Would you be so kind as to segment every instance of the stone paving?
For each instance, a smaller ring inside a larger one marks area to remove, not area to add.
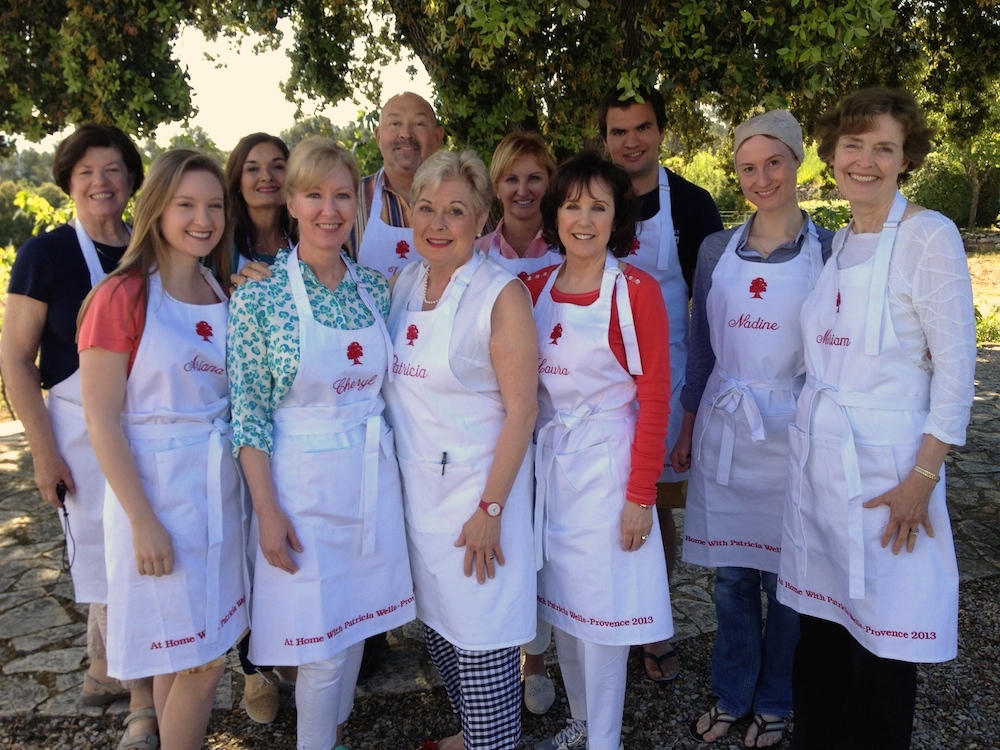
[[[127,711],[127,701],[120,701],[106,708],[81,708],[76,704],[85,669],[86,616],[83,608],[74,603],[69,575],[61,571],[63,542],[55,513],[41,502],[32,478],[32,466],[25,439],[14,422],[0,424],[0,668],[5,679],[0,680],[0,718],[30,711],[43,716],[97,715]],[[952,450],[947,463],[949,503],[961,576],[965,582],[1000,574],[1000,347],[979,349],[976,396],[966,447]],[[413,623],[390,633],[390,666],[358,688],[361,693],[401,693],[424,689],[439,682],[427,661],[420,627]],[[715,630],[710,571],[681,563],[675,572],[672,591],[677,642]],[[216,696],[216,709],[231,709],[238,700],[243,681],[230,666]]]

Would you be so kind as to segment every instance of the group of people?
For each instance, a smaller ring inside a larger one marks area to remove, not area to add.
[[[766,111],[735,128],[733,158],[743,195],[757,210],[744,225],[725,231],[710,195],[658,164],[667,124],[663,100],[654,89],[626,101],[610,91],[597,116],[608,157],[588,150],[557,163],[542,138],[525,132],[505,136],[487,167],[475,153],[441,150],[444,133],[428,103],[410,92],[387,100],[375,132],[384,167],[363,180],[350,153],[330,139],[309,138],[290,152],[278,138],[260,133],[243,138],[222,168],[197,151],[178,149],[157,156],[144,179],[136,147],[115,128],[85,125],[59,145],[54,170],[78,210],[73,223],[28,242],[13,267],[2,348],[3,379],[27,434],[43,499],[61,510],[77,600],[90,604],[84,705],[131,698],[121,749],[199,748],[228,649],[239,646],[250,717],[267,722],[277,709],[276,678],[295,682],[298,748],[341,749],[367,640],[418,617],[459,724],[454,735],[424,743],[425,750],[512,750],[521,746],[521,705],[543,714],[556,698],[543,658],[553,635],[570,713],[566,727],[535,750],[620,749],[629,647],[640,646],[647,677],[661,683],[678,677],[668,583],[676,536],[671,509],[685,506],[683,559],[714,569],[718,627],[712,665],[713,706],[689,723],[694,739],[711,744],[744,724],[747,748],[784,744],[794,708],[796,748],[907,748],[913,721],[917,662],[948,660],[957,650],[957,573],[941,479],[947,448],[963,443],[972,399],[975,341],[969,278],[960,237],[947,218],[905,201],[897,187],[930,151],[930,133],[911,94],[872,88],[851,95],[819,122],[819,150],[852,208],[853,222],[833,236],[798,208],[795,173],[804,153],[802,129],[787,110]],[[131,229],[120,217],[141,184]]]

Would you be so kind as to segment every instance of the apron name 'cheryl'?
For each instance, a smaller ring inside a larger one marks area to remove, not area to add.
[[[369,386],[375,383],[377,379],[377,375],[373,375],[365,379],[353,379],[349,377],[344,377],[337,380],[331,385],[339,396],[349,391],[356,389],[359,393]]]

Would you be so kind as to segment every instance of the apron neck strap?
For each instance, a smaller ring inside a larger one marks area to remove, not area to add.
[[[882,322],[888,290],[888,274],[891,256],[900,223],[905,212],[907,201],[897,189],[887,218],[883,225],[876,248],[869,295],[865,334],[865,354],[869,356],[877,356],[881,348],[881,338]]]

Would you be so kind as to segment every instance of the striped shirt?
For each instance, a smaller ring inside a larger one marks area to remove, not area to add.
[[[381,219],[390,226],[400,228],[410,228],[410,210],[406,198],[394,191],[389,182],[388,177],[381,169],[379,173],[363,177],[360,184],[359,204],[355,225],[348,240],[345,244],[345,248],[352,259],[357,260],[357,252],[361,242],[369,216],[373,199],[376,180],[379,174],[383,175],[383,189]]]

